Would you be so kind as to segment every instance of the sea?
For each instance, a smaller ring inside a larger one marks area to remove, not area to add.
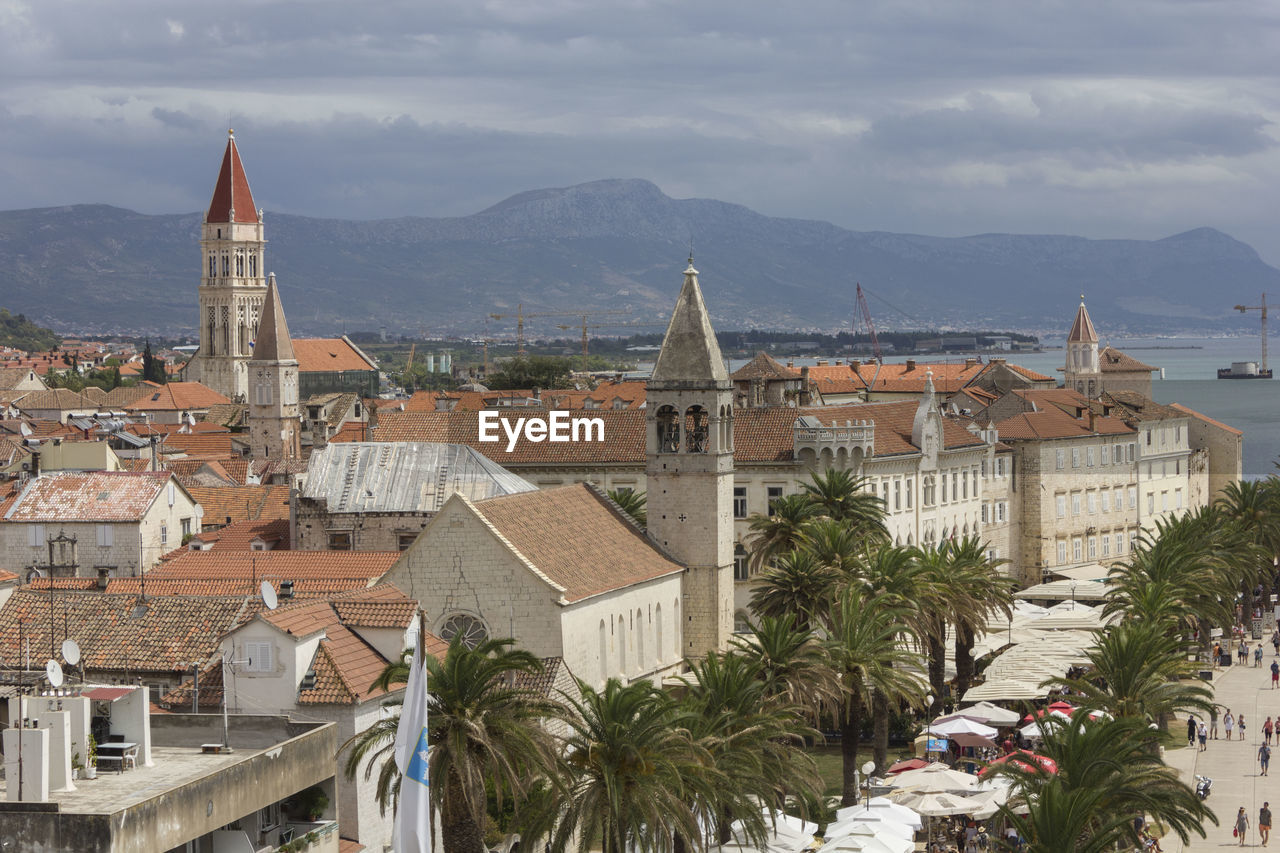
[[[1280,454],[1280,379],[1217,380],[1216,369],[1230,367],[1232,362],[1260,360],[1260,343],[1257,337],[1209,338],[1156,337],[1148,338],[1120,338],[1103,341],[1142,362],[1162,370],[1153,381],[1153,399],[1164,404],[1180,403],[1243,432],[1243,472],[1245,479],[1259,479],[1280,472],[1276,465]],[[1065,357],[1063,341],[1045,340],[1042,352],[1013,352],[995,355],[1041,373],[1060,378]],[[966,355],[913,355],[921,361],[964,362]],[[819,358],[848,358],[847,353],[807,358],[779,359],[796,365],[813,364]],[[886,362],[904,362],[909,356],[886,356]],[[730,370],[736,370],[745,360],[730,360]]]

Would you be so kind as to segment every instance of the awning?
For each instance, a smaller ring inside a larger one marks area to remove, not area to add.
[[[81,696],[95,700],[112,701],[128,695],[139,689],[136,687],[97,687],[82,693]]]

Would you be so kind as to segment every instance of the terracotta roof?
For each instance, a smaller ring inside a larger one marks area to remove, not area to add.
[[[401,556],[400,552],[306,551],[273,551],[253,552],[214,550],[201,552],[188,550],[171,558],[148,573],[148,577],[199,577],[208,579],[247,578],[290,580],[336,578],[375,580],[383,576]]]
[[[153,434],[166,436],[170,435],[203,434],[230,434],[230,430],[226,426],[198,421],[195,425],[190,425],[182,423],[168,424],[139,422],[129,423],[124,427],[126,431],[138,436],[145,437]]]
[[[192,496],[203,508],[205,523],[212,525],[225,524],[227,517],[231,518],[231,523],[285,519],[289,519],[289,487],[284,485],[251,485],[224,487],[193,487],[189,489]]]
[[[336,339],[292,339],[292,348],[301,372],[348,371],[366,371],[377,370],[377,366],[373,363],[345,338]]]
[[[645,463],[645,412],[641,410],[593,411],[589,416],[603,419],[605,442],[532,443],[522,436],[510,454],[505,452],[506,442],[479,442],[479,413],[473,411],[384,413],[379,415],[378,426],[371,430],[376,441],[424,441],[468,445],[500,464],[521,463],[567,464],[577,462],[612,463]],[[531,416],[529,411],[499,410],[502,419]],[[532,416],[545,418],[547,414],[535,411]]]
[[[268,288],[257,336],[253,345],[252,361],[294,361],[294,353],[283,309],[281,304],[274,274],[268,277]]]
[[[7,584],[19,580],[19,576],[15,573],[10,571],[0,569],[0,584]]]
[[[267,550],[290,550],[290,523],[288,518],[268,520],[246,520],[213,530],[201,532],[193,536],[190,544],[167,554],[161,558],[167,560],[185,550],[199,550],[250,551],[254,542],[258,540],[265,542],[270,546]],[[196,542],[204,546],[197,549],[190,546]]]
[[[149,588],[145,610],[135,616],[139,595],[64,591],[56,596],[57,610],[66,612],[65,621],[80,646],[86,670],[188,671],[193,661],[204,661],[217,653],[221,636],[254,612],[253,598],[243,596],[201,597],[153,595]],[[23,659],[19,641],[26,643],[33,654],[50,647],[49,593],[26,589],[16,590],[0,610],[0,657],[9,662]],[[53,624],[53,645],[58,645],[66,638],[61,612]]]
[[[233,135],[229,131],[227,145],[211,201],[205,219],[211,223],[230,223],[234,212],[234,221],[241,223],[258,223],[258,209],[254,201]]]
[[[492,498],[471,504],[482,518],[532,565],[564,591],[563,596],[568,602],[682,571],[684,567],[665,556],[597,490],[583,483],[551,489]]]
[[[1098,337],[1082,299],[1072,326],[1067,338],[1068,343],[1082,342],[1087,343],[1098,343]]]
[[[200,422],[205,422],[220,425],[224,427],[237,426],[244,424],[248,406],[236,403],[224,403],[209,406],[207,411],[200,417]]]
[[[154,570],[147,573],[145,579],[134,577],[109,578],[104,593],[114,595],[119,594],[140,595],[144,590],[148,596],[157,595],[196,597],[256,596],[260,594],[262,577],[221,578],[209,579],[191,576],[177,577],[157,577]],[[293,590],[294,599],[309,599],[368,589],[368,580],[363,578],[321,578],[295,580]],[[34,578],[28,588],[35,590],[70,590],[93,591],[98,589],[96,578]],[[278,590],[278,578],[268,578],[276,584]]]
[[[140,520],[171,479],[168,472],[54,472],[43,474],[31,481],[6,515],[6,520],[14,522],[119,522]]]
[[[988,366],[975,360],[963,362],[920,362],[878,365],[871,363],[859,365],[858,373],[870,392],[923,393],[926,375],[932,372],[932,380],[936,391],[940,393],[952,393],[978,377]]]
[[[155,390],[149,395],[143,395],[124,408],[128,411],[173,411],[206,410],[212,406],[231,402],[228,398],[198,382],[171,382]]]
[[[329,443],[359,442],[369,440],[369,425],[362,421],[348,421],[329,439]]]
[[[240,482],[225,466],[239,458],[229,456],[218,459],[210,459],[202,456],[198,458],[166,458],[162,460],[164,469],[174,474],[189,491],[193,488],[214,488],[239,486]]]
[[[1090,435],[1108,435],[1131,434],[1135,431],[1121,419],[1114,417],[1095,417],[1094,429],[1090,429],[1088,416],[1076,418],[1056,406],[1039,411],[1022,413],[995,423],[1001,440],[1031,440],[1072,438]]]
[[[0,390],[11,390],[15,389],[17,385],[27,380],[33,371],[30,368],[20,367],[18,368],[0,368]]]
[[[1099,363],[1101,372],[1141,372],[1150,373],[1160,369],[1146,364],[1108,345],[1099,352]]]
[[[223,693],[222,664],[218,661],[212,661],[200,670],[199,683],[198,709],[221,712]],[[159,701],[160,706],[168,712],[182,712],[191,708],[193,691],[195,686],[191,679],[186,679],[179,686],[162,695]]]
[[[732,374],[730,378],[734,381],[743,381],[760,378],[783,380],[799,380],[801,373],[797,370],[783,365],[765,352],[761,351],[748,362]]]
[[[1035,381],[1055,381],[1053,377],[1029,369],[1020,365],[1004,362],[1004,366],[1020,374],[1026,378]],[[988,362],[989,367],[993,362]]]
[[[151,382],[143,382],[133,386],[120,386],[108,392],[102,403],[102,409],[122,410],[136,401],[155,392],[162,386]]]
[[[1243,432],[1240,430],[1202,414],[1179,403],[1173,403],[1172,407],[1203,422],[1221,429],[1235,435],[1242,436]]]
[[[847,421],[870,420],[874,422],[874,453],[877,457],[920,452],[911,442],[914,419],[919,405],[917,401],[904,400],[891,402],[812,407],[801,408],[798,413],[815,417],[828,426],[842,424]],[[950,449],[985,445],[985,441],[954,420],[943,417],[943,448]]]
[[[102,407],[101,398],[97,399],[65,388],[57,388],[48,390],[26,392],[16,399],[16,404],[19,409],[25,411],[43,410],[74,411],[80,410],[94,412]]]
[[[164,446],[166,450],[180,450],[191,456],[197,455],[210,456],[229,456],[232,451],[232,434],[228,432],[221,432],[171,433],[164,438]]]
[[[1134,391],[1118,391],[1103,392],[1100,399],[1105,403],[1110,403],[1132,422],[1165,420],[1186,418],[1186,413],[1171,406],[1158,403]]]

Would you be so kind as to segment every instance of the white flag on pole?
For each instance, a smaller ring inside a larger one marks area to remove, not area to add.
[[[432,853],[431,811],[428,776],[428,707],[426,675],[422,663],[422,647],[424,639],[420,625],[415,646],[395,741],[394,757],[402,776],[396,816],[393,846],[396,853]]]

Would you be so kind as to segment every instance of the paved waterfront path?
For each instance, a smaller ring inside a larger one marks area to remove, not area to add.
[[[1226,742],[1220,715],[1218,740],[1209,739],[1206,752],[1199,752],[1198,747],[1173,749],[1166,753],[1166,762],[1181,772],[1188,783],[1194,785],[1194,774],[1207,775],[1215,781],[1207,803],[1218,817],[1219,825],[1205,824],[1206,838],[1194,835],[1186,846],[1170,834],[1160,841],[1165,852],[1223,850],[1238,845],[1232,833],[1236,813],[1241,806],[1245,807],[1250,824],[1245,847],[1261,848],[1257,827],[1258,811],[1264,801],[1269,801],[1273,814],[1280,815],[1280,750],[1273,735],[1272,744],[1274,752],[1268,777],[1261,777],[1256,753],[1262,742],[1262,725],[1269,714],[1274,720],[1280,713],[1280,689],[1271,690],[1269,666],[1273,658],[1269,644],[1261,667],[1234,665],[1214,674],[1213,687],[1217,704],[1231,709],[1234,716],[1245,714],[1247,724],[1245,740],[1239,740],[1239,732],[1235,731],[1231,742]],[[1176,734],[1185,733],[1186,716],[1171,724],[1170,729]],[[1280,848],[1280,839],[1273,828],[1271,848]]]

